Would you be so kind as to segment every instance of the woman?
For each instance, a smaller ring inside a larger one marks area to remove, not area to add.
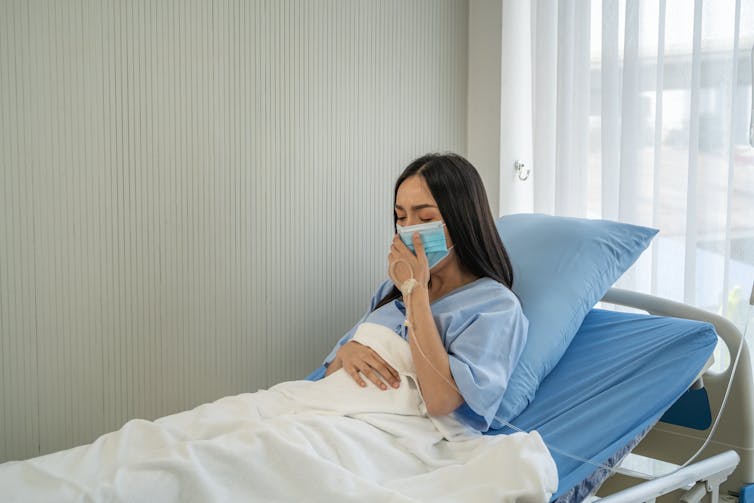
[[[486,431],[497,413],[511,373],[524,347],[528,325],[517,298],[511,290],[513,279],[512,267],[496,229],[482,181],[476,169],[463,157],[453,154],[429,154],[413,161],[396,181],[394,195],[394,221],[396,229],[388,257],[388,280],[381,285],[373,297],[369,312],[337,344],[325,361],[327,375],[342,368],[361,386],[365,386],[365,377],[384,390],[399,383],[398,373],[370,348],[350,340],[359,324],[366,321],[387,326],[409,341],[420,389],[430,415],[439,416],[454,413],[457,419],[480,431]],[[412,277],[417,284],[409,294],[400,290]]]
[[[301,380],[280,383],[266,390],[232,396],[151,422],[138,419],[88,445],[31,460],[0,465],[0,500],[25,501],[92,500],[143,501],[224,500],[237,501],[549,501],[558,484],[557,466],[538,432],[482,436],[473,429],[485,430],[494,416],[525,337],[527,323],[511,290],[511,269],[493,223],[479,176],[462,157],[448,155],[423,157],[408,167],[395,186],[395,228],[405,241],[394,239],[388,258],[390,279],[380,287],[364,320],[373,322],[354,336],[365,345],[350,340],[352,329],[328,359],[330,377],[317,383]],[[366,377],[385,389],[399,384],[397,372],[368,346],[374,347],[404,372],[416,372],[410,379],[404,376],[399,388],[383,392],[371,385],[358,389],[346,372],[364,386]],[[428,412],[434,415],[457,414],[453,417],[426,417],[413,381],[419,384]],[[390,329],[409,339],[408,346],[390,333]],[[417,236],[413,226],[424,222]],[[410,294],[406,285],[416,281]]]

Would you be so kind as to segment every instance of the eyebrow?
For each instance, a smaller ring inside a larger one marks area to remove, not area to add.
[[[437,208],[437,206],[429,204],[419,204],[421,205],[412,206],[411,209],[415,211],[420,210],[426,208]],[[396,209],[404,211],[406,210],[401,206],[396,204],[394,209]]]

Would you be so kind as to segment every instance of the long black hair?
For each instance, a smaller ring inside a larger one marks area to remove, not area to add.
[[[398,188],[408,178],[414,176],[422,176],[437,204],[454,246],[454,250],[463,268],[478,277],[489,277],[511,289],[513,284],[513,269],[508,255],[496,228],[482,180],[478,172],[470,162],[461,156],[453,153],[439,154],[433,153],[422,156],[410,163],[396,181],[394,191],[394,206],[396,202]],[[377,304],[376,309],[399,297],[401,292],[395,287]],[[397,216],[393,210],[394,226],[397,221]]]

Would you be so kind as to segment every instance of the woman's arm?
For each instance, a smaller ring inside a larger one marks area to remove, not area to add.
[[[458,390],[450,370],[449,358],[434,321],[430,307],[429,294],[427,287],[423,285],[417,285],[409,295],[404,295],[404,302],[407,306],[410,317],[409,322],[409,342],[421,392],[426,404],[428,413],[434,416],[446,415],[458,408],[464,401]]]
[[[392,281],[403,293],[403,299],[407,309],[407,323],[409,331],[408,339],[419,385],[429,414],[435,416],[447,415],[464,403],[464,399],[459,392],[450,370],[449,358],[431,312],[428,287],[430,276],[427,257],[419,233],[415,232],[412,237],[416,254],[411,252],[396,234],[388,258],[388,273]],[[414,286],[407,286],[411,278]]]

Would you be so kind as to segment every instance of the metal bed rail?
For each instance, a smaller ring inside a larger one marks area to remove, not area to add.
[[[736,451],[730,450],[676,470],[668,474],[636,485],[600,499],[594,500],[603,503],[638,503],[654,501],[655,498],[679,489],[686,489],[685,493],[681,496],[680,501],[684,503],[699,503],[710,493],[711,503],[719,503],[720,486],[736,468],[740,460]]]

